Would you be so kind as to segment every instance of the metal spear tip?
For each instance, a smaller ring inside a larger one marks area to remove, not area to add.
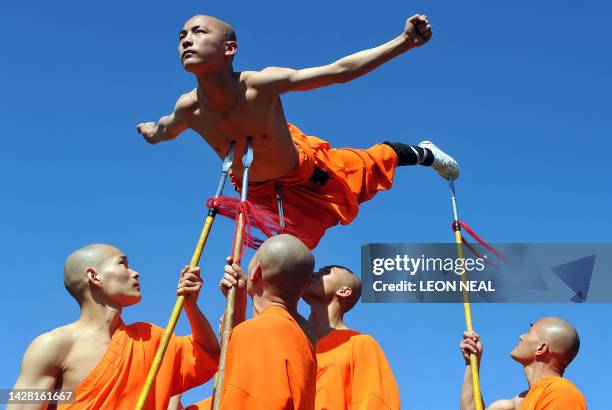
[[[251,164],[253,159],[253,149],[252,138],[248,136],[247,141],[247,147],[243,155],[242,162],[243,160],[243,166],[246,168],[250,167]]]
[[[453,179],[449,176],[448,180],[449,182],[449,187],[453,195],[454,197],[455,195],[455,190],[454,183]]]
[[[231,141],[229,149],[228,152],[223,162],[222,169],[224,173],[230,172],[229,171],[233,163],[235,145],[235,141]]]

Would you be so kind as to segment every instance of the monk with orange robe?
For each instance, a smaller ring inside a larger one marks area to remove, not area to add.
[[[566,368],[579,352],[580,340],[576,329],[569,323],[562,319],[551,317],[544,317],[532,324],[529,331],[519,337],[519,341],[511,353],[511,357],[523,366],[529,389],[508,400],[498,400],[485,409],[490,410],[587,410],[587,405],[584,396],[573,383],[563,377]],[[479,362],[482,355],[483,347],[480,337],[477,333],[464,332],[460,348],[466,363],[461,399],[461,410],[474,410],[474,398],[472,386],[471,369],[469,358],[470,353],[476,354]]]
[[[163,333],[163,329],[151,324],[139,322],[127,325],[121,319],[122,309],[141,301],[139,273],[129,267],[128,259],[122,251],[110,245],[92,244],[79,249],[66,258],[64,272],[64,285],[80,306],[80,318],[74,322],[38,336],[31,344],[25,353],[15,389],[45,389],[74,390],[73,403],[58,405],[63,409],[133,409]],[[197,305],[197,299],[202,284],[199,268],[186,268],[182,271],[176,294],[185,296],[184,306],[192,331],[190,336],[172,336],[158,375],[146,405],[146,409],[165,410],[171,397],[204,383],[214,375],[218,366],[219,346],[216,336],[209,323]],[[46,404],[9,405],[8,409],[46,409]]]
[[[236,33],[228,23],[211,16],[197,15],[187,21],[178,35],[178,50],[184,69],[196,77],[197,87],[179,98],[172,113],[155,122],[140,123],[137,128],[147,142],[153,144],[174,139],[185,130],[193,129],[223,158],[231,142],[236,142],[236,156],[245,150],[247,138],[252,138],[254,155],[249,176],[249,199],[271,213],[278,213],[277,194],[284,197],[284,213],[288,220],[287,231],[298,237],[311,249],[315,247],[327,229],[338,224],[348,224],[356,217],[360,203],[369,200],[379,191],[391,188],[396,166],[419,164],[432,167],[444,178],[457,178],[460,172],[456,161],[428,141],[423,141],[416,146],[399,143],[384,142],[367,149],[340,148],[332,149],[329,143],[316,137],[308,136],[287,121],[281,100],[282,93],[305,91],[350,81],[362,76],[394,58],[427,43],[433,34],[426,15],[416,15],[407,19],[402,31],[389,41],[376,47],[355,53],[323,66],[300,69],[269,67],[259,71],[234,72],[233,61],[238,49]],[[239,191],[243,164],[234,160],[232,180]]]
[[[399,390],[389,364],[382,350],[373,337],[348,328],[344,323],[344,316],[359,300],[361,292],[361,281],[347,268],[339,265],[326,266],[314,273],[312,283],[303,297],[311,307],[311,314],[309,320],[319,339],[316,348],[318,373],[317,373],[315,409],[319,410],[330,409],[336,410],[351,409],[376,410],[389,409],[396,410],[400,408]]]
[[[315,258],[304,243],[290,235],[284,234],[271,237],[264,242],[250,262],[248,269],[249,273],[248,279],[239,266],[229,258],[221,284],[224,294],[232,285],[237,287],[234,327],[229,340],[223,386],[217,394],[221,394],[220,408],[226,410],[313,410],[315,401],[316,378],[315,335],[308,323],[297,311],[298,302],[309,284]],[[188,410],[211,410],[211,398],[187,407]],[[247,293],[253,300],[253,318],[245,321],[246,299]]]

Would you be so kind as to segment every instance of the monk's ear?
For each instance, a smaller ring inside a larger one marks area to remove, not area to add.
[[[336,295],[341,298],[345,298],[349,297],[352,293],[352,289],[348,287],[345,286],[336,291]]]
[[[226,49],[225,51],[225,55],[228,56],[234,56],[237,52],[237,50],[238,46],[236,41],[226,41],[225,44]]]
[[[251,274],[250,275],[249,279],[253,281],[258,281],[262,279],[262,271],[261,266],[259,262],[256,262],[256,264]]]
[[[549,354],[550,354],[550,347],[548,343],[544,342],[540,342],[537,347],[537,349],[535,353],[536,358],[542,358]]]
[[[101,287],[102,283],[97,272],[92,268],[88,268],[86,271],[86,275],[88,279],[88,282],[95,286],[96,287]]]

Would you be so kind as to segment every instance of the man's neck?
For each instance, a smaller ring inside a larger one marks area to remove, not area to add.
[[[552,377],[562,377],[563,371],[554,367],[550,364],[539,362],[534,362],[524,367],[524,372],[530,388],[536,383],[541,380],[545,378]]]
[[[85,302],[81,308],[81,313],[77,323],[80,327],[91,331],[108,332],[109,336],[112,336],[115,331],[119,326],[121,322],[121,317],[122,309],[119,307],[104,305],[93,302]]]
[[[343,329],[347,329],[343,321],[343,314],[337,301],[335,299],[330,303],[328,304],[323,301],[312,301],[310,305],[311,307],[311,313],[309,317],[309,323],[314,329],[318,338],[320,339],[335,330]]]
[[[221,70],[214,72],[199,74],[197,75],[198,89],[198,97],[205,105],[208,111],[219,113],[226,113],[232,110],[236,105],[241,93],[240,73],[235,73],[231,68],[227,70]]]
[[[271,295],[263,295],[261,296],[255,296],[253,299],[253,317],[259,316],[266,308],[275,306],[280,307],[292,313],[297,314],[297,301],[294,302],[286,300],[277,296]]]

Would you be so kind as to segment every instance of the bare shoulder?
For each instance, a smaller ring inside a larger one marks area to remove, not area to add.
[[[57,365],[61,365],[73,346],[74,340],[74,335],[70,325],[66,325],[42,334],[37,337],[32,341],[25,354],[23,360],[25,365],[31,364],[40,366],[41,364],[45,364],[49,366]]]
[[[281,67],[270,66],[258,71],[246,71],[241,73],[241,80],[245,82],[248,86],[255,87],[259,87],[273,84],[288,77],[296,71],[292,69]]]
[[[197,96],[197,88],[190,91],[181,95],[178,99],[175,106],[175,114],[181,115],[186,114],[193,111],[197,106],[198,101]]]

